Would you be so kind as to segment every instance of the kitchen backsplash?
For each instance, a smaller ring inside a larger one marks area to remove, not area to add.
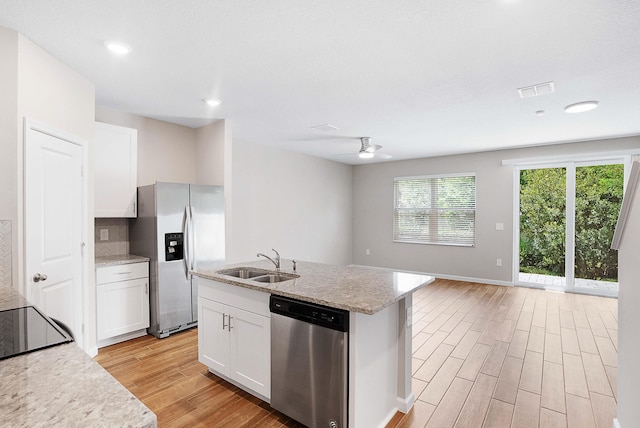
[[[0,286],[11,286],[12,278],[12,272],[11,268],[12,260],[12,222],[9,220],[0,220]]]
[[[129,254],[129,242],[128,219],[124,218],[95,218],[95,256],[107,256]],[[108,240],[101,240],[101,231],[105,231],[108,236]]]

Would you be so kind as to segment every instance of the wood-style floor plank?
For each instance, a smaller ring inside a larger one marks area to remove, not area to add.
[[[566,413],[565,398],[565,393],[563,365],[545,361],[543,368],[543,376],[541,400],[541,405],[542,407],[562,413]]]
[[[458,418],[455,427],[464,428],[481,428],[483,424],[492,396],[497,381],[496,377],[480,374],[475,382]]]
[[[518,428],[538,428],[539,424],[540,404],[540,395],[523,390],[519,390],[516,401],[512,423],[511,427]]]

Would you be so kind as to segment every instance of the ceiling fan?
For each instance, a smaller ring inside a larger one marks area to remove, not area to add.
[[[360,137],[361,146],[359,152],[358,150],[357,156],[361,159],[373,159],[371,158],[389,159],[393,157],[388,154],[380,152],[378,151],[383,147],[380,145],[372,143],[372,137]],[[357,155],[354,153],[349,154],[337,155],[339,156],[352,156]]]

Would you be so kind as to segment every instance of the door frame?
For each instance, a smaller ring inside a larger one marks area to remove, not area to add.
[[[21,236],[24,243],[23,249],[22,278],[24,278],[21,288],[22,295],[29,300],[29,291],[27,287],[28,282],[26,233],[27,221],[26,192],[26,175],[28,158],[26,154],[29,137],[35,132],[39,132],[75,145],[79,146],[82,152],[81,159],[81,217],[80,232],[82,249],[81,253],[81,294],[80,299],[82,303],[81,308],[82,331],[74,332],[76,343],[86,351],[86,326],[93,325],[88,320],[91,294],[88,285],[88,239],[88,181],[87,176],[88,154],[88,141],[69,133],[37,121],[25,116],[23,131],[23,162],[22,185],[22,218],[23,226]]]
[[[597,293],[586,288],[574,288],[575,276],[574,268],[575,254],[575,234],[566,234],[565,247],[565,287],[548,286],[522,282],[519,280],[520,236],[520,174],[522,170],[530,169],[561,168],[566,168],[566,200],[565,225],[566,229],[575,232],[575,193],[576,187],[575,176],[577,167],[618,163],[624,165],[623,193],[626,188],[633,154],[625,151],[621,153],[615,153],[604,155],[585,155],[572,158],[559,159],[555,162],[549,159],[524,159],[520,161],[502,162],[513,165],[513,230],[512,281],[513,285],[534,288],[546,289],[554,291],[569,292],[602,296],[617,297],[617,293]],[[570,193],[574,196],[569,198]]]

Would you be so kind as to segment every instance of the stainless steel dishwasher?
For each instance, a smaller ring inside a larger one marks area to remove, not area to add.
[[[347,427],[348,391],[348,338],[349,312],[278,296],[272,295],[270,299],[271,321],[271,407],[311,428],[340,428]]]

